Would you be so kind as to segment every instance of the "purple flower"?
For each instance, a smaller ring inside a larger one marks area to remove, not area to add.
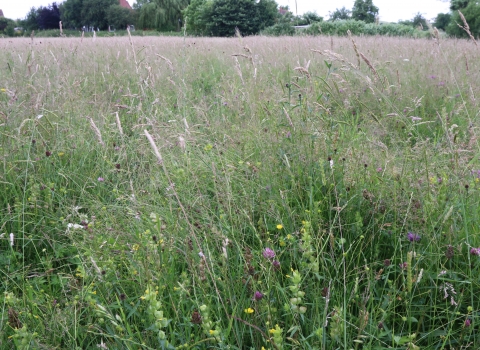
[[[464,323],[465,328],[466,327],[470,327],[471,323],[471,320],[467,318]]]
[[[376,172],[381,172],[384,170],[380,167],[379,166],[376,170],[378,171]]]
[[[438,78],[434,75],[431,75],[430,78],[431,79],[435,79]]]
[[[273,265],[276,270],[279,270],[280,268],[280,262],[276,260],[272,262]]]
[[[480,254],[480,248],[471,248],[470,250],[470,254],[473,255],[479,256]]]
[[[257,290],[254,294],[253,300],[256,301],[258,301],[262,299],[264,295],[260,292],[258,291]]]
[[[415,242],[413,241],[417,242],[420,241],[421,238],[422,237],[414,233],[410,232],[408,232],[407,237],[410,242]]]
[[[106,180],[102,177],[98,177],[97,181],[98,179],[98,182],[103,182]]]
[[[267,259],[268,259],[272,260],[275,256],[276,255],[274,251],[270,248],[265,248],[263,252],[263,256]]]
[[[438,83],[437,86],[441,86],[440,87],[445,85],[445,82],[442,81]]]
[[[408,265],[407,262],[403,262],[405,263],[400,263],[399,266],[401,269],[406,269]]]

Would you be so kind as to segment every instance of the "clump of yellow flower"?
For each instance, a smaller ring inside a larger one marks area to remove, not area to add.
[[[279,224],[275,227],[279,230],[283,229],[283,225],[281,224]]]
[[[245,313],[250,314],[254,313],[254,309],[250,308],[248,308],[244,310]]]

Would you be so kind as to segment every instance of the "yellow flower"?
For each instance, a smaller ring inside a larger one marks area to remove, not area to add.
[[[283,225],[281,224],[279,224],[276,226],[278,230],[279,230],[283,229]]]
[[[243,311],[248,314],[254,313],[254,309],[250,308],[248,308]]]
[[[2,92],[6,92],[6,89],[5,88],[1,88],[0,91]]]
[[[209,333],[210,335],[214,335],[215,331],[213,330],[209,330]]]
[[[64,156],[65,153],[63,152],[58,152],[58,156],[60,157]]]
[[[279,242],[280,246],[282,246],[282,247],[286,245],[285,241],[284,240],[280,240],[280,244]]]
[[[294,237],[290,234],[288,234],[286,238],[289,240],[290,240]]]

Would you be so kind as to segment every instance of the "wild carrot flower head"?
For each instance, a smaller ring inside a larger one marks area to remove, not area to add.
[[[274,251],[270,248],[265,248],[263,252],[263,256],[267,259],[268,259],[272,260],[275,256],[276,255]]]
[[[410,242],[414,242],[414,241],[416,242],[420,241],[421,237],[421,236],[416,234],[412,232],[408,232],[407,237]]]

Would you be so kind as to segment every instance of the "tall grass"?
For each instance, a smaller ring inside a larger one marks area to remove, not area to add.
[[[0,269],[2,277],[0,348],[135,349],[180,348],[361,349],[476,349],[480,303],[478,296],[479,238],[478,80],[480,71],[477,48],[467,41],[369,37],[349,37],[203,38],[146,37],[7,39],[0,40],[0,161]]]

